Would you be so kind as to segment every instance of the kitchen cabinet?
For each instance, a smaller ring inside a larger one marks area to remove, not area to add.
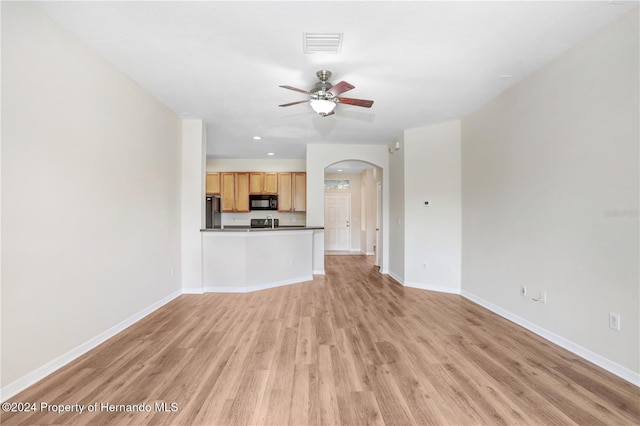
[[[264,194],[278,194],[278,178],[277,173],[273,172],[265,172],[264,189]]]
[[[235,212],[250,212],[249,203],[249,173],[235,173]]]
[[[221,212],[234,212],[235,206],[235,173],[231,172],[221,173],[221,205],[222,203]]]
[[[221,173],[221,194],[222,212],[249,212],[249,173],[243,172],[237,173],[229,172]]]
[[[298,212],[306,212],[306,173],[298,172],[293,174],[293,184],[292,193],[293,207],[293,211]]]
[[[251,172],[249,178],[249,194],[262,194],[264,187],[264,180],[265,174],[261,172]]]
[[[292,211],[293,204],[292,203],[292,173],[286,172],[278,173],[278,211],[285,212]]]
[[[206,173],[206,194],[220,194],[221,192],[220,177],[220,173],[216,172],[212,172],[210,173]]]
[[[306,212],[306,173],[302,172],[296,172],[292,173],[288,172],[278,173],[278,211],[285,212],[289,212],[293,211],[298,212]]]
[[[278,194],[278,180],[277,173],[273,172],[251,172],[249,175],[249,194],[255,195],[268,194]]]

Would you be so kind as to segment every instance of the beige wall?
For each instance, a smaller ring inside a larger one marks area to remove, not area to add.
[[[638,8],[558,58],[462,121],[463,234],[463,293],[630,380],[640,383],[639,196],[639,48]],[[611,330],[607,324],[610,311],[621,315],[621,332]],[[547,291],[547,304],[534,302],[540,291]],[[520,296],[520,285],[527,285],[529,297]]]
[[[404,148],[394,155],[404,155],[404,210],[405,232],[404,285],[441,291],[459,293],[461,286],[461,148],[460,121],[453,121],[447,123],[405,130],[404,139]]]
[[[137,85],[26,2],[2,2],[2,189],[2,273],[1,280],[2,398],[8,396],[59,367],[129,322],[180,293],[180,119]]]

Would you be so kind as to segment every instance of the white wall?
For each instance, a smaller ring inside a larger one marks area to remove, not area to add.
[[[530,327],[628,379],[639,383],[640,362],[639,219],[639,70],[638,8],[563,55],[465,119],[462,125],[463,201],[463,289],[465,294]],[[538,303],[519,295],[520,285],[527,285],[530,297],[546,290],[547,304]],[[611,330],[608,325],[609,311],[621,315],[621,332]]]
[[[447,292],[459,293],[461,286],[461,147],[460,122],[455,121],[437,125],[405,130],[403,149],[395,154],[404,156],[404,208],[405,232],[404,285]]]
[[[104,60],[26,2],[3,2],[2,7],[2,248],[2,299],[1,303],[2,359],[2,399],[6,398],[59,367],[125,323],[176,296],[180,290],[180,119]]]
[[[389,238],[388,229],[389,203],[388,150],[386,146],[374,145],[315,144],[309,144],[307,148],[307,226],[324,226],[324,176],[326,167],[337,162],[348,160],[360,160],[377,166],[382,169],[383,192],[383,222],[381,231],[384,243],[382,248],[383,256],[382,273],[388,273],[389,249],[388,244]],[[314,271],[324,270],[324,242],[316,239],[325,237],[319,233],[314,235]]]
[[[206,165],[208,172],[273,172],[306,172],[306,160],[302,159],[227,159],[207,158]]]
[[[202,119],[185,119],[182,126],[181,173],[181,185],[182,189],[181,196],[181,249],[182,263],[181,278],[183,292],[199,294],[203,292],[202,267],[202,243],[200,229],[205,227],[204,219],[205,213],[204,203],[205,189],[206,146],[206,127]]]
[[[404,146],[404,135],[397,140],[401,147],[389,155],[389,262],[388,267],[389,273],[393,278],[401,283],[404,283],[405,253],[405,169]]]

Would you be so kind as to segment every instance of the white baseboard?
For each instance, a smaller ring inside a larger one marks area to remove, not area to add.
[[[364,254],[368,256],[373,255],[375,255],[375,252],[371,251],[373,252],[365,252]]]
[[[461,290],[458,288],[428,284],[405,281],[403,284],[404,286],[413,288],[426,290],[438,292],[454,294],[461,294]]]
[[[380,272],[383,274],[388,275],[400,284],[404,286],[404,280],[400,277],[398,276],[394,273],[387,270],[384,270]]]
[[[56,371],[84,354],[132,325],[182,294],[182,290],[178,290],[128,318],[57,358],[31,372],[0,389],[0,401],[5,401]]]
[[[627,381],[639,387],[640,387],[640,374],[587,349],[571,341],[510,312],[463,290],[460,294],[471,301],[480,305],[506,319],[515,323],[565,349]]]
[[[310,275],[272,283],[262,284],[250,286],[221,286],[205,287],[204,290],[206,292],[229,293],[245,293],[262,290],[288,285],[300,283],[313,280],[313,276]]]
[[[322,270],[313,270],[313,275],[325,275],[325,271],[324,269]]]

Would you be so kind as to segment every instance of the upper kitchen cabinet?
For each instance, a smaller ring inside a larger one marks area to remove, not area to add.
[[[277,173],[273,172],[265,172],[264,189],[264,194],[278,194],[278,178]]]
[[[206,194],[221,194],[220,173],[216,172],[212,172],[210,173],[206,173]]]
[[[235,173],[235,212],[250,212],[249,203],[249,185],[250,181],[249,177],[249,173]]]
[[[278,173],[278,211],[285,212],[289,212],[293,211],[298,212],[306,212],[306,173],[302,172],[298,172],[292,173],[286,172],[284,173]]]
[[[249,175],[249,194],[255,195],[264,194],[278,194],[278,174],[274,172],[251,172]]]
[[[222,206],[221,211],[224,212],[235,212],[235,173],[229,172],[221,173],[221,202]]]
[[[298,172],[293,173],[293,186],[292,191],[293,207],[293,211],[298,212],[306,212],[306,173]]]
[[[249,173],[243,173],[223,172],[221,175],[221,194],[222,212],[249,212]]]
[[[293,204],[292,201],[292,173],[286,172],[278,173],[278,211],[285,212],[292,211]]]

